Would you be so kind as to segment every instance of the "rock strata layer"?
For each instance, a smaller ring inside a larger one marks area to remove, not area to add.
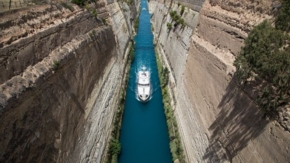
[[[188,162],[288,162],[289,158],[290,137],[288,132],[277,122],[268,120],[263,117],[263,112],[257,107],[252,89],[248,88],[241,89],[237,85],[233,77],[235,70],[233,63],[240,50],[246,37],[251,29],[265,19],[272,19],[273,12],[272,7],[273,5],[271,1],[264,0],[263,2],[245,0],[240,2],[225,0],[209,0],[204,2],[194,1],[167,2],[150,0],[150,12],[153,14],[152,19],[158,51],[164,63],[170,68],[171,76],[169,86],[172,91],[172,103],[175,107],[175,115],[177,119],[180,133]],[[175,11],[179,14],[183,5],[185,5],[185,9],[182,17],[187,25],[183,28],[179,25],[170,30],[167,26],[168,23],[174,23],[170,16],[170,11]],[[200,7],[193,7],[198,4]]]
[[[135,1],[131,5],[124,2],[106,1],[100,0],[95,4],[91,4],[83,8],[69,3],[73,9],[58,4],[34,6],[18,10],[14,12],[0,13],[0,131],[0,162],[100,162],[104,156],[112,126],[113,117],[116,111],[130,41],[133,37],[134,30],[132,26],[139,7],[140,1]],[[276,2],[268,0],[243,0],[238,2],[233,0],[184,0],[176,1],[150,0],[149,9],[152,14],[152,28],[158,53],[171,72],[170,77],[169,88],[186,156],[187,162],[288,162],[289,158],[290,137],[289,132],[285,130],[285,125],[289,124],[286,113],[280,117],[286,117],[278,122],[264,119],[263,114],[254,101],[255,97],[250,88],[240,89],[233,78],[235,71],[233,63],[250,30],[265,19],[274,19]],[[175,11],[184,20],[185,26],[175,23],[170,16],[170,11]],[[168,23],[172,23],[172,29],[168,29]],[[182,14],[182,6],[186,6]]]
[[[129,10],[125,15],[122,11],[121,5],[117,2],[99,1],[95,4],[89,4],[85,9],[69,3],[73,10],[61,4],[35,6],[18,10],[14,12],[1,13],[0,26],[0,116],[0,162],[101,162],[111,132],[113,117],[116,111],[128,50],[130,39],[133,33],[130,23],[135,17],[137,11],[134,4],[129,5],[123,4]],[[136,9],[130,12],[130,7]],[[97,14],[93,14],[95,9]]]

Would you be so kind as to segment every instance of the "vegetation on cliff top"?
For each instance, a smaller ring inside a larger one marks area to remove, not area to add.
[[[164,111],[166,118],[170,141],[170,149],[172,156],[173,163],[174,162],[185,163],[185,159],[181,141],[180,137],[176,120],[174,114],[174,112],[171,106],[171,101],[167,86],[168,85],[169,77],[169,71],[167,67],[163,67],[163,66],[158,55],[156,50],[155,50],[158,72],[160,81],[160,85],[162,89],[162,94],[164,107]]]
[[[262,81],[264,84],[257,88],[258,94],[256,101],[259,106],[265,111],[266,116],[272,117],[277,115],[278,110],[290,102],[290,38],[288,33],[290,29],[290,20],[289,16],[290,12],[290,1],[284,0],[280,12],[275,21],[275,25],[274,27],[270,21],[265,21],[257,26],[249,33],[248,37],[245,41],[245,46],[243,47],[234,64],[237,69],[236,75],[240,84],[244,86],[253,81]]]

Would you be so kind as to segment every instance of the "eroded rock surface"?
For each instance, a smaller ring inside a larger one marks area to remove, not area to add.
[[[247,1],[211,0],[203,2],[195,1],[180,1],[180,4],[186,6],[182,17],[186,22],[187,26],[184,29],[178,26],[172,30],[168,30],[166,24],[174,22],[167,13],[174,10],[180,13],[181,7],[178,7],[177,2],[172,1],[172,3],[160,1],[154,1],[150,0],[150,9],[153,15],[152,19],[158,51],[165,64],[170,68],[171,73],[171,81],[169,85],[172,91],[172,96],[174,100],[172,102],[175,106],[175,114],[178,121],[179,129],[188,162],[288,162],[289,158],[289,149],[290,145],[289,132],[284,130],[283,126],[288,122],[283,120],[283,124],[263,118],[263,112],[259,109],[254,101],[255,97],[252,89],[247,88],[243,89],[239,88],[233,78],[235,70],[233,62],[250,30],[265,19],[272,19],[275,9],[276,2],[268,1]],[[190,19],[186,18],[194,13],[194,16]],[[193,6],[199,4],[200,10]],[[185,5],[188,3],[192,5]]]
[[[0,162],[101,162],[112,127],[112,122],[119,96],[119,92],[122,82],[128,49],[134,32],[132,20],[136,17],[140,1],[136,1],[131,6],[124,2],[116,2],[112,0],[100,1],[95,4],[88,5],[89,10],[72,5],[73,11],[61,5],[43,5],[22,9],[6,14],[1,13],[0,26],[0,148]],[[152,15],[153,29],[158,52],[163,60],[164,64],[168,66],[171,72],[169,85],[181,137],[188,162],[289,162],[289,132],[284,130],[289,126],[288,112],[281,113],[279,121],[271,121],[263,118],[263,114],[253,101],[255,97],[250,88],[242,89],[237,86],[233,77],[235,70],[233,62],[250,30],[265,19],[272,19],[280,2],[265,0],[244,0],[240,1],[228,0],[184,0],[176,1],[150,0],[149,8]],[[168,13],[174,10],[180,15],[182,4],[186,8],[181,17],[187,25],[183,26],[179,25],[175,26]],[[173,23],[173,28],[169,30],[166,23]],[[92,13],[94,7],[97,11],[97,16]]]
[[[104,153],[112,127],[112,122],[116,109],[123,77],[130,39],[133,33],[132,28],[127,25],[134,19],[137,10],[131,11],[125,17],[117,2],[110,2],[108,6],[106,1],[99,1],[95,4],[89,4],[85,9],[69,3],[73,9],[72,11],[60,4],[42,5],[18,10],[15,12],[1,13],[0,26],[0,105],[0,162],[100,162]],[[92,14],[95,8],[98,15]],[[126,8],[135,8],[131,6]],[[117,15],[113,12],[120,13]]]

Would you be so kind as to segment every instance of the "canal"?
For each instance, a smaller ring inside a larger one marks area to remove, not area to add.
[[[126,98],[120,137],[121,147],[121,152],[117,163],[172,163],[172,158],[169,147],[169,138],[162,100],[162,95],[159,82],[158,73],[153,42],[153,35],[151,30],[150,17],[146,0],[142,0],[140,8],[139,25],[138,32],[134,39],[135,41],[135,58],[131,66],[128,86],[126,92]],[[136,92],[137,86],[136,84],[137,80],[137,73],[143,65],[150,70],[151,77],[150,80],[152,88],[151,98],[148,102],[144,103],[137,100]]]

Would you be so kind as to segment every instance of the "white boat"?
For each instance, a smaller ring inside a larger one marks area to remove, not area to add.
[[[147,71],[145,67],[141,67],[143,68],[138,72],[138,81],[137,85],[138,84],[137,88],[138,93],[138,97],[141,101],[145,102],[146,101],[150,98],[150,75],[149,71]]]

